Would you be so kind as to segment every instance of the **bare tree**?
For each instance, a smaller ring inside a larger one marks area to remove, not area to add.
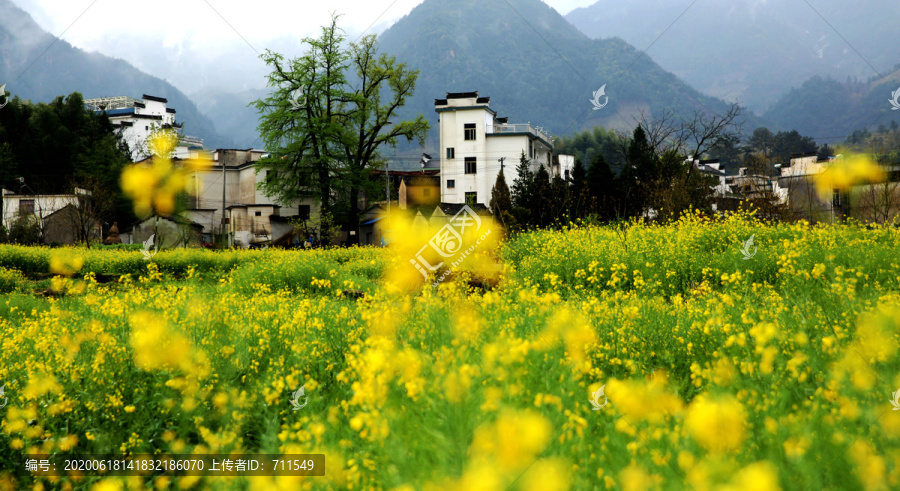
[[[741,125],[740,119],[743,109],[735,102],[724,115],[713,114],[709,115],[696,109],[692,120],[683,122],[677,133],[676,141],[680,142],[680,150],[689,149],[687,154],[693,158],[698,159],[711,148],[716,146],[741,133]]]
[[[688,120],[676,120],[673,110],[664,110],[657,116],[653,118],[647,118],[642,110],[636,121],[643,128],[649,143],[659,155],[673,149],[683,155],[697,159],[711,149],[729,140],[738,138],[742,130],[741,116],[744,108],[734,102],[724,114],[710,113],[701,109],[695,109],[693,117]]]

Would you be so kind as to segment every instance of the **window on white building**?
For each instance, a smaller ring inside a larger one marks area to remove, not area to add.
[[[19,214],[34,214],[34,200],[19,200]]]
[[[476,163],[476,157],[465,157],[465,174],[477,174]]]
[[[476,124],[473,123],[469,124],[464,124],[464,140],[476,140]]]
[[[447,159],[454,159],[455,157],[455,149],[452,147],[448,147],[446,150]]]
[[[477,202],[477,192],[466,192],[465,195],[465,201],[467,205],[474,206]]]
[[[447,180],[447,188],[455,188],[455,180]]]

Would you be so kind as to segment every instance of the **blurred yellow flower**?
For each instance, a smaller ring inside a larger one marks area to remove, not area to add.
[[[529,410],[519,411],[503,410],[495,422],[483,425],[476,428],[470,450],[472,454],[488,461],[495,461],[505,470],[512,470],[519,469],[532,463],[537,455],[543,450],[551,437],[551,424],[546,418]]]
[[[834,190],[848,191],[854,185],[864,182],[882,182],[885,178],[885,174],[881,167],[865,155],[850,155],[828,166],[822,173],[818,175],[815,181],[817,192],[821,200],[830,202]]]
[[[709,451],[714,452],[728,452],[738,450],[746,437],[746,413],[741,403],[729,395],[713,399],[706,394],[702,394],[693,401],[688,408],[685,420],[685,427],[689,433],[695,440]]]
[[[133,202],[135,213],[142,218],[148,216],[155,211],[159,215],[168,216],[175,212],[177,194],[184,192],[191,193],[195,191],[190,185],[186,175],[191,172],[200,172],[209,169],[212,158],[206,155],[186,160],[184,165],[176,166],[172,163],[171,156],[177,146],[178,136],[175,130],[159,130],[148,139],[148,147],[153,155],[150,163],[145,162],[132,164],[123,170],[120,180],[122,190]]]

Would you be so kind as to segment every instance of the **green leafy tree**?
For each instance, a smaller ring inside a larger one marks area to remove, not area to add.
[[[338,16],[333,16],[330,26],[323,27],[321,38],[304,38],[307,49],[304,55],[286,62],[282,55],[268,51],[262,57],[273,69],[268,78],[269,86],[277,89],[270,97],[253,103],[261,115],[259,131],[271,155],[259,162],[259,170],[268,172],[261,186],[264,193],[289,204],[305,198],[315,198],[326,212],[341,214],[348,229],[355,228],[361,214],[360,203],[364,196],[374,196],[380,185],[372,178],[372,170],[385,166],[378,149],[387,146],[395,147],[400,137],[423,144],[429,125],[421,114],[414,119],[395,123],[391,121],[414,93],[418,72],[384,54],[377,54],[376,36],[366,36],[358,43],[344,44],[345,36],[337,24]]]
[[[42,241],[41,232],[41,227],[37,217],[32,214],[20,214],[12,221],[9,232],[9,241],[21,245],[33,245],[38,244]]]

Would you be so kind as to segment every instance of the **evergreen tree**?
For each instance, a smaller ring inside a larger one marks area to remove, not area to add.
[[[533,174],[529,168],[529,162],[525,155],[524,151],[522,151],[519,162],[516,167],[517,177],[514,181],[512,191],[512,199],[514,208],[523,208],[527,209],[531,207],[532,195],[532,188]]]
[[[548,226],[552,220],[552,211],[548,205],[552,203],[552,193],[549,173],[547,171],[545,167],[541,164],[538,171],[533,175],[533,199],[530,211],[535,220],[534,225],[542,228]]]
[[[626,162],[621,177],[624,206],[624,214],[628,216],[640,216],[645,208],[647,199],[647,187],[657,178],[658,170],[658,160],[654,150],[647,140],[646,135],[642,127],[638,125],[634,131],[626,152]]]
[[[569,184],[558,175],[554,176],[550,184],[550,199],[549,203],[550,221],[559,225],[564,225],[572,218],[568,216],[569,201],[571,197]]]
[[[510,192],[502,167],[491,192],[490,208],[491,212],[497,221],[504,227],[508,229],[512,226],[514,219],[512,215],[512,202]]]
[[[529,162],[523,150],[520,157],[520,160],[516,168],[517,176],[513,183],[512,194],[513,216],[520,227],[532,225],[534,221],[532,214],[534,190],[533,189],[533,174],[529,168]]]
[[[571,180],[571,196],[569,210],[570,217],[573,219],[582,218],[586,215],[586,210],[589,197],[587,190],[586,182],[587,178],[586,171],[580,160],[576,158]]]
[[[601,219],[610,219],[616,216],[614,207],[615,203],[615,177],[602,154],[598,153],[592,161],[586,175],[586,193],[590,198],[590,212],[598,214]]]

